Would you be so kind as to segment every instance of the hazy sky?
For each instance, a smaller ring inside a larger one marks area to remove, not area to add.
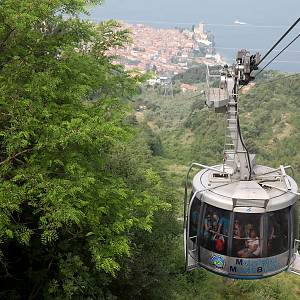
[[[257,24],[290,24],[292,20],[300,16],[300,0],[243,0],[205,0],[138,0],[106,0],[104,4],[94,10],[95,14],[100,17],[107,17],[127,19],[131,18],[139,20],[171,21],[178,20],[178,22],[193,22],[201,20],[208,22],[216,22],[220,21],[225,22],[230,22],[234,19],[239,18],[247,22],[255,20]]]
[[[173,27],[176,25],[184,27],[188,27],[201,21],[211,25],[206,26],[206,29],[214,32],[217,49],[223,55],[228,58],[234,57],[237,48],[257,49],[263,53],[273,45],[274,43],[300,15],[300,0],[222,0],[119,0],[106,0],[104,4],[95,8],[91,12],[91,18],[100,21],[106,19],[121,19],[133,23],[143,23],[159,27]],[[272,64],[272,67],[288,71],[300,71],[300,38],[277,60],[280,62]],[[292,38],[300,32],[300,24],[298,24],[291,35],[278,48],[279,50],[285,46]],[[235,20],[240,20],[248,25],[232,26]]]

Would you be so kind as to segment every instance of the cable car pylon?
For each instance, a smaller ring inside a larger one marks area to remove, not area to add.
[[[277,169],[256,164],[255,155],[249,153],[242,137],[239,118],[239,94],[240,86],[247,84],[253,79],[251,72],[258,69],[258,65],[261,61],[258,53],[252,55],[246,50],[240,50],[237,54],[236,62],[231,66],[226,65],[217,73],[207,67],[207,79],[206,104],[217,112],[226,114],[226,127],[223,163],[213,166],[208,166],[198,163],[193,163],[187,173],[185,188],[184,221],[184,241],[186,264],[186,269],[190,270],[202,267],[210,271],[230,278],[241,279],[259,279],[274,275],[284,271],[289,271],[300,275],[300,257],[298,253],[299,242],[298,237],[298,188],[294,179],[287,174],[287,170],[292,170],[291,166],[280,165]],[[191,184],[189,178],[190,172],[194,167],[202,169],[194,176]],[[192,185],[191,195],[187,189]],[[218,80],[219,87],[215,87]]]

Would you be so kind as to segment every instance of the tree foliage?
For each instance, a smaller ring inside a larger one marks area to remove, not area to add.
[[[79,297],[98,299],[105,296],[105,287],[120,268],[123,256],[129,256],[132,248],[130,232],[134,230],[151,231],[154,212],[165,205],[157,196],[160,179],[147,163],[141,167],[133,161],[127,147],[135,141],[136,128],[128,121],[128,108],[125,101],[136,91],[141,78],[124,71],[123,67],[113,64],[106,51],[112,47],[121,46],[130,40],[129,33],[112,20],[96,26],[79,18],[79,14],[86,13],[86,5],[98,3],[102,1],[70,0],[41,1],[29,0],[5,0],[0,3],[0,160],[0,215],[1,271],[3,278],[1,296],[8,299],[39,299],[43,298],[68,299]]]

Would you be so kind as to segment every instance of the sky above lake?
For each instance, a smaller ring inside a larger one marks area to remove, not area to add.
[[[218,21],[227,22],[240,18],[247,22],[254,21],[259,24],[289,24],[300,15],[300,0],[254,0],[250,1],[230,0],[226,1],[220,0],[209,1],[193,0],[178,1],[174,0],[106,0],[103,5],[93,10],[99,16],[106,17],[109,15],[114,18],[132,18],[138,20],[167,21],[190,22],[205,21],[214,22]]]
[[[152,26],[165,28],[177,26],[184,27],[189,27],[200,22],[204,22],[207,24],[206,29],[212,31],[216,38],[216,42],[217,50],[228,60],[234,58],[237,49],[244,48],[258,50],[263,54],[268,49],[272,46],[275,42],[300,15],[300,0],[254,0],[250,1],[230,0],[225,1],[221,0],[208,1],[194,0],[179,1],[175,0],[106,0],[104,4],[91,10],[91,14],[90,18],[96,21],[100,21],[108,19],[118,19],[126,21],[130,23],[143,23]],[[300,71],[300,38],[287,50],[289,50],[277,59],[278,63],[274,63],[269,67],[286,71]],[[290,36],[276,49],[280,50],[300,32],[300,23],[295,28]],[[245,25],[233,25],[236,20],[246,23]]]

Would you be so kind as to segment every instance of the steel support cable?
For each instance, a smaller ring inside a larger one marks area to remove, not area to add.
[[[277,81],[283,80],[289,78],[296,77],[300,76],[300,73],[296,73],[296,74],[289,75],[281,77],[266,81],[256,83],[254,87],[256,87],[266,84],[270,84]],[[246,85],[244,85],[240,87],[239,90],[243,89]]]
[[[248,150],[244,142],[241,132],[239,117],[237,119],[237,127],[240,140],[246,152],[246,156],[248,164],[249,171],[249,175],[248,180],[251,180],[252,174],[252,168],[251,164],[250,155]]]
[[[283,80],[289,78],[296,77],[300,76],[300,73],[298,73],[290,75],[277,78],[263,82],[260,82],[255,85],[255,87],[260,86],[266,84],[270,84],[277,81]]]
[[[287,45],[272,59],[257,73],[254,75],[256,76],[258,75],[266,69],[276,58],[280,55],[292,44],[299,38],[300,34],[299,34]]]
[[[277,78],[266,81],[256,83],[255,86],[256,87],[267,84],[270,84],[274,82],[290,78],[297,77],[299,76],[300,78],[300,73],[295,73],[297,74],[293,74]],[[203,93],[202,93],[190,97],[184,100],[190,100],[198,97],[203,96]],[[239,88],[240,91],[246,85],[244,85]],[[202,99],[201,99],[202,102],[203,100],[203,104],[207,104],[205,103],[206,101]],[[193,112],[194,111],[192,111],[189,116],[191,116]]]
[[[263,57],[259,62],[257,66],[261,64],[265,59],[277,46],[290,32],[299,22],[300,20],[300,16],[290,27],[281,37],[271,48]]]
[[[250,156],[249,152],[245,143],[244,142],[241,132],[240,124],[239,115],[237,115],[237,127],[239,138],[240,141],[243,147],[246,152],[246,156],[247,160],[249,173],[248,180],[251,180],[252,174],[252,170]],[[234,94],[237,95],[240,89],[238,86],[238,78],[234,86]],[[236,104],[236,107],[238,104],[237,97],[239,96],[234,96]]]
[[[270,84],[277,81],[282,80],[293,77],[297,77],[300,76],[300,73],[296,73],[296,74],[289,75],[277,78],[263,82],[260,82],[255,85],[255,87],[266,84]],[[201,94],[197,94],[188,98],[184,99],[186,100],[190,100],[194,98],[196,98],[204,95],[203,94],[202,92]],[[239,88],[240,91],[244,86],[247,86],[245,85],[244,85]],[[205,100],[201,99],[204,103],[205,105]]]

